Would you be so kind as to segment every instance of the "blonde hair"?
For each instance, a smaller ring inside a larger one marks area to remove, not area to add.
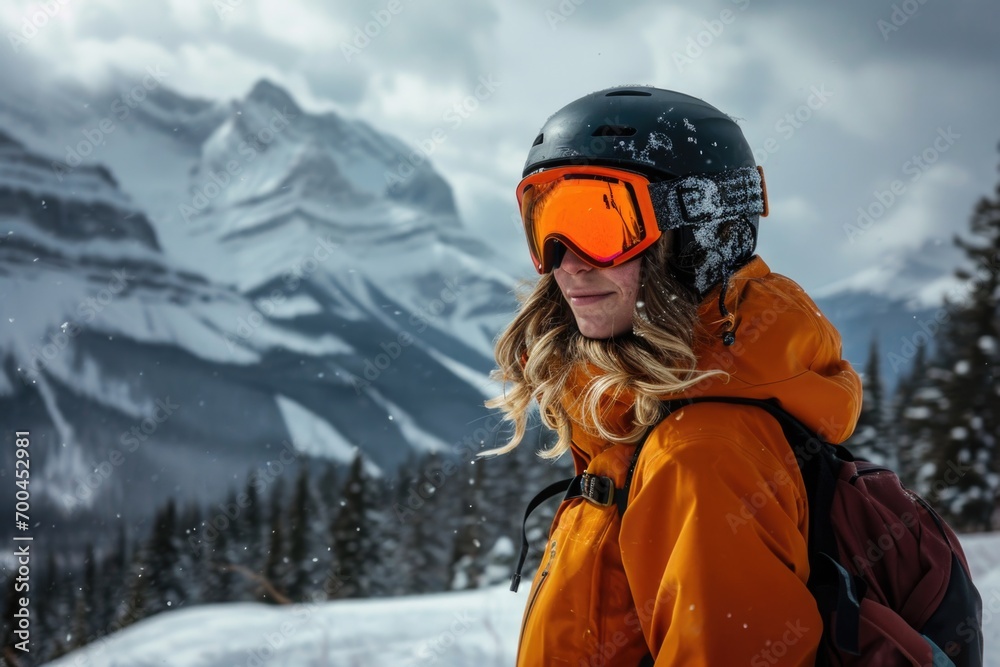
[[[590,378],[580,398],[583,417],[582,428],[610,442],[634,442],[663,417],[661,396],[683,392],[708,376],[728,375],[722,371],[696,371],[697,358],[693,350],[697,337],[704,334],[693,297],[670,276],[667,263],[670,255],[669,235],[665,235],[642,255],[639,287],[633,319],[633,333],[604,340],[583,337],[552,273],[543,275],[531,290],[518,296],[522,306],[513,321],[499,337],[494,351],[498,366],[490,376],[505,385],[504,393],[484,403],[488,407],[501,409],[505,420],[513,424],[514,432],[508,444],[483,454],[501,454],[513,450],[524,438],[533,399],[537,401],[542,422],[559,435],[555,444],[539,453],[543,458],[556,459],[569,449],[572,437],[571,419],[563,403],[575,374],[581,371]],[[613,431],[602,422],[602,400],[618,399],[625,395],[633,400],[633,426],[624,433]]]

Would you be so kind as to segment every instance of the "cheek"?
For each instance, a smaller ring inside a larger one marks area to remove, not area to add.
[[[641,268],[640,263],[636,261],[621,268],[629,270],[620,276],[619,285],[621,291],[627,300],[634,302],[638,294]]]
[[[553,278],[556,283],[558,287],[560,292],[565,299],[565,294],[566,290],[560,279],[559,272],[553,272]]]

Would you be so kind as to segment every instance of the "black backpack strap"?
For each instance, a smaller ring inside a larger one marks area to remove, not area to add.
[[[585,472],[572,478],[563,479],[551,484],[535,495],[526,508],[522,525],[522,540],[517,565],[511,579],[510,591],[517,592],[522,572],[529,548],[526,532],[526,523],[531,513],[541,504],[560,493],[564,494],[562,502],[581,497],[594,504],[603,507],[616,506],[620,516],[624,513],[628,500],[628,496],[632,478],[643,442],[641,441],[635,447],[626,476],[625,484],[621,489],[615,488],[613,478],[591,474]]]
[[[562,503],[577,498],[582,498],[596,505],[603,507],[617,506],[622,513],[627,502],[628,489],[638,454],[637,445],[626,479],[626,486],[621,489],[615,489],[613,478],[586,473],[552,483],[533,497],[526,508],[522,525],[522,540],[517,565],[511,579],[511,591],[516,592],[519,586],[522,570],[529,548],[526,532],[526,524],[531,513],[544,502],[559,494],[563,494]]]
[[[526,508],[522,525],[522,539],[520,552],[516,568],[512,576],[510,591],[517,592],[521,578],[521,572],[528,553],[529,546],[526,531],[526,523],[531,513],[542,503],[556,495],[567,492],[571,484],[575,482],[577,478],[567,478],[553,483],[543,489],[533,497]]]

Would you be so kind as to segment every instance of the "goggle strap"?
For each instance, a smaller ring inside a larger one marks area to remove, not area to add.
[[[733,170],[709,174],[691,175],[668,181],[651,183],[648,188],[659,228],[663,231],[675,229],[687,225],[741,218],[766,212],[760,171],[755,167],[742,167]]]

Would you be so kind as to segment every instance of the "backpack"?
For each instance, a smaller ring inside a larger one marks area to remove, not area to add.
[[[909,665],[933,667],[979,667],[984,663],[980,596],[973,583],[964,553],[954,532],[926,501],[903,486],[893,470],[853,456],[847,448],[825,442],[774,401],[731,397],[706,397],[664,402],[668,413],[692,403],[709,401],[753,405],[766,410],[778,421],[799,465],[807,493],[809,512],[809,586],[825,624],[816,665]],[[623,488],[615,489],[611,479],[586,473],[551,484],[528,503],[524,520],[544,501],[562,492],[564,501],[582,497],[600,505],[616,505],[620,516],[626,511],[632,477],[644,441],[635,448]],[[510,589],[516,592],[528,549],[527,533],[522,525],[522,546]],[[649,655],[639,666],[654,664]]]

